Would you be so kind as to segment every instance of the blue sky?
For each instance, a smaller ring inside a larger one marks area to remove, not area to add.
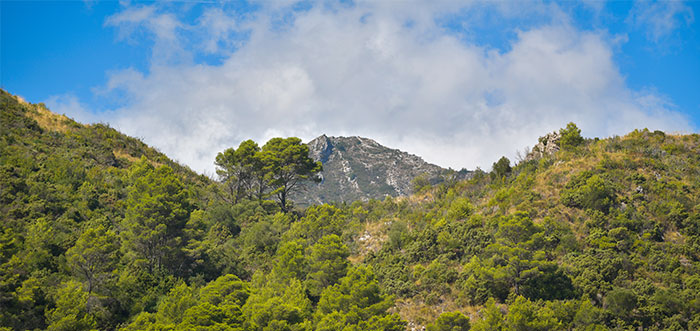
[[[697,18],[700,2],[545,2],[342,2],[231,2],[1,1],[0,79],[3,88],[32,102],[45,102],[51,109],[85,122],[106,122],[157,147],[196,170],[211,173],[214,153],[250,137],[262,142],[275,135],[296,135],[308,140],[320,135],[363,135],[419,155],[436,164],[458,168],[488,167],[499,155],[513,156],[516,151],[536,142],[536,137],[574,120],[588,137],[622,134],[639,127],[696,133],[700,123],[700,42]]]

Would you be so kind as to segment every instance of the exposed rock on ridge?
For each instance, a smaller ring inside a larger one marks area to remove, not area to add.
[[[559,141],[562,135],[558,132],[547,133],[545,136],[539,138],[539,142],[532,148],[531,152],[527,155],[526,160],[527,161],[541,158],[546,155],[550,155],[556,152],[560,149]]]
[[[332,202],[351,202],[356,200],[381,199],[387,196],[399,196],[411,194],[411,180],[420,175],[425,174],[432,184],[442,181],[441,176],[449,170],[426,162],[420,157],[398,150],[385,147],[371,139],[354,136],[350,137],[330,137],[323,135],[308,143],[311,158],[322,162],[324,168],[321,174],[322,181],[317,184],[308,184],[306,192],[297,193],[296,201],[305,204]],[[463,171],[463,175],[468,173]]]

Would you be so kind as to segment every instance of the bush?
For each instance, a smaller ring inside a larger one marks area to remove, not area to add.
[[[501,179],[507,176],[511,173],[512,169],[510,165],[510,160],[504,156],[500,158],[497,162],[493,163],[492,168],[492,172],[490,173],[492,180]]]
[[[561,129],[560,132],[561,137],[559,142],[561,149],[569,149],[573,148],[582,144],[584,140],[580,133],[582,131],[572,122],[567,124],[566,128]]]
[[[600,211],[604,213],[608,213],[610,208],[613,206],[615,199],[614,191],[609,183],[597,175],[592,175],[588,172],[583,172],[569,182],[561,194],[561,201],[565,206],[586,209],[591,209]]]
[[[466,331],[470,330],[470,321],[468,317],[459,312],[447,312],[441,314],[435,322],[427,326],[427,331]]]

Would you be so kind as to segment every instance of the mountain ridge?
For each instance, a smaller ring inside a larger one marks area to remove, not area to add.
[[[388,196],[405,196],[411,193],[411,183],[417,176],[424,176],[429,183],[435,184],[443,181],[445,176],[455,172],[427,162],[419,156],[381,145],[373,139],[359,136],[328,136],[324,134],[308,142],[309,150],[309,156],[316,161],[320,161],[324,167],[321,177],[321,182],[308,184],[305,191],[296,195],[301,203],[306,204],[337,202],[351,202],[355,200],[383,199]],[[464,170],[458,173],[462,179],[467,178],[471,172]]]

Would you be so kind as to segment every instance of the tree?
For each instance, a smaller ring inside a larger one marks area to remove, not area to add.
[[[561,137],[559,141],[559,144],[562,149],[567,149],[572,148],[578,146],[582,144],[584,140],[580,133],[581,131],[573,122],[569,122],[565,128],[560,129],[560,133]]]
[[[497,162],[493,163],[492,167],[491,178],[494,179],[500,179],[505,177],[509,175],[511,171],[510,160],[503,155]]]
[[[244,317],[241,307],[244,305],[250,294],[248,284],[242,281],[235,275],[229,274],[220,277],[208,284],[200,290],[199,297],[199,303],[187,309],[182,316],[182,323],[178,329],[186,330],[201,329],[208,329],[200,327],[207,327],[212,330],[241,330],[235,328],[242,325],[244,321]]]
[[[201,300],[215,305],[230,304],[241,306],[246,302],[250,294],[250,290],[248,284],[232,274],[228,274],[222,276],[211,282],[201,289],[199,295]]]
[[[383,327],[373,326],[374,329],[383,330],[394,330],[400,327],[405,327],[404,323],[396,318],[384,318],[392,315],[386,311],[393,305],[393,298],[382,295],[377,281],[371,268],[363,266],[358,266],[349,270],[346,276],[341,279],[339,283],[328,287],[322,292],[315,317],[324,328],[319,327],[319,329],[338,329],[337,326],[344,325],[352,329],[353,324],[361,328],[366,321],[384,322],[388,324]],[[326,327],[333,324],[332,328]]]
[[[411,192],[415,194],[416,194],[427,188],[429,188],[431,185],[429,178],[427,173],[423,173],[411,179]]]
[[[481,318],[473,323],[472,330],[479,331],[496,331],[505,329],[505,319],[501,310],[496,304],[494,299],[490,298],[487,302],[484,308],[480,311]]]
[[[273,271],[277,276],[283,279],[289,279],[293,278],[302,280],[306,277],[308,266],[308,262],[306,257],[304,254],[304,248],[302,240],[285,242],[277,251],[276,256],[276,262]]]
[[[345,210],[328,204],[310,206],[306,209],[304,217],[295,222],[285,235],[285,237],[290,239],[303,238],[307,239],[311,245],[324,236],[331,234],[342,236],[343,232],[348,230],[348,225],[349,217]]]
[[[272,194],[276,195],[279,201],[280,206],[283,212],[288,212],[288,198],[290,193],[300,190],[303,181],[316,179],[315,175],[322,170],[322,166],[320,162],[314,162],[309,156],[309,149],[307,145],[303,144],[299,138],[293,137],[288,138],[274,138],[268,141],[262,148],[260,159],[265,168],[268,183],[273,189]]]
[[[166,296],[158,303],[157,320],[162,323],[167,324],[176,324],[181,322],[184,314],[189,308],[197,304],[194,291],[186,284],[183,282],[172,288]]]
[[[587,209],[597,210],[607,214],[616,201],[615,192],[613,186],[606,180],[597,174],[593,175],[590,172],[584,171],[572,179],[561,193],[561,201],[565,206]]]
[[[122,223],[123,230],[121,233],[123,245],[127,257],[134,263],[150,272],[162,269],[165,265],[174,270],[179,270],[181,266],[175,259],[181,253],[181,249],[184,245],[183,232],[192,208],[189,201],[190,193],[173,172],[172,168],[164,166],[154,169],[145,158],[133,165],[131,170],[133,183],[130,188],[127,204],[126,216]]]
[[[616,288],[605,295],[604,308],[610,312],[616,317],[626,319],[630,317],[631,313],[637,304],[637,298],[633,291],[625,288]]]
[[[118,260],[118,239],[115,233],[106,229],[101,225],[93,228],[89,228],[80,236],[75,245],[66,252],[67,261],[74,273],[79,275],[84,278],[88,283],[88,293],[92,293],[94,287],[108,272],[114,268]]]
[[[255,194],[261,198],[261,192],[265,192],[265,186],[264,177],[262,173],[262,166],[259,161],[259,157],[260,147],[253,140],[246,140],[241,143],[237,149],[229,148],[224,151],[217,154],[215,164],[217,168],[216,172],[228,190],[228,202],[233,203],[238,203],[241,198]]]
[[[47,330],[91,330],[95,328],[96,324],[94,316],[89,313],[87,309],[89,294],[83,290],[80,283],[73,281],[69,281],[62,284],[62,287],[56,292],[55,299],[56,304],[55,308],[47,311],[46,315],[48,326]]]
[[[135,317],[130,324],[121,330],[147,330],[151,331],[174,330],[222,330],[241,331],[245,320],[241,307],[249,297],[250,292],[247,284],[234,275],[229,274],[220,277],[204,286],[197,296],[197,290],[190,287],[183,282],[171,289],[168,294],[161,299],[157,307],[157,313],[142,312]]]
[[[435,322],[427,326],[427,331],[466,331],[470,330],[470,321],[468,317],[459,312],[447,312],[441,314]]]
[[[325,288],[336,283],[341,277],[345,276],[348,265],[347,257],[349,256],[349,250],[337,235],[333,234],[323,237],[309,249],[309,273],[306,280],[306,286],[311,295],[318,297]]]
[[[562,323],[557,319],[553,310],[546,306],[543,307],[519,295],[508,307],[508,313],[505,319],[506,325],[508,330],[543,330],[541,331],[561,329]]]
[[[236,326],[243,325],[243,316],[239,306],[228,307],[228,309],[205,302],[201,303],[188,309],[183,315],[182,319],[182,323],[178,325],[177,330],[213,330],[220,331],[224,330],[239,331],[243,329]]]
[[[312,304],[305,292],[303,285],[299,280],[293,278],[284,280],[273,273],[264,279],[258,279],[262,281],[261,287],[255,290],[243,307],[243,311],[251,325],[251,330],[309,330],[312,308]],[[257,274],[258,277],[265,277],[261,274]]]
[[[456,199],[451,203],[449,208],[447,214],[448,219],[453,221],[458,220],[464,220],[468,218],[473,212],[474,208],[471,204],[468,199],[460,197]]]

